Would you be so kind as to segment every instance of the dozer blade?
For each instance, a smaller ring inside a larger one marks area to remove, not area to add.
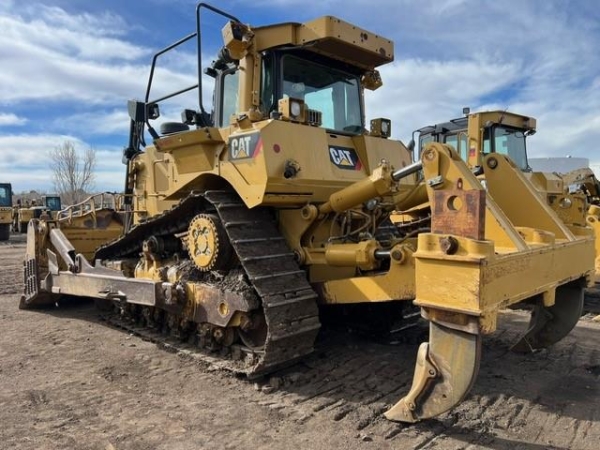
[[[546,348],[561,340],[574,328],[582,314],[584,302],[584,288],[576,284],[562,285],[556,289],[555,300],[555,304],[550,307],[544,307],[541,297],[538,299],[533,309],[528,329],[526,333],[511,349],[516,352],[527,353],[534,350]]]
[[[19,303],[19,309],[30,309],[44,307],[55,304],[59,296],[46,291],[40,290],[40,281],[45,275],[41,270],[38,263],[38,259],[41,252],[42,243],[41,242],[41,223],[38,219],[34,219],[28,224],[27,233],[27,249],[23,269],[24,292]]]
[[[385,413],[386,418],[396,421],[413,423],[423,419],[430,418],[449,410],[461,401],[469,391],[478,373],[481,354],[481,335],[469,333],[450,328],[431,321],[429,342],[422,343],[419,349],[412,386],[408,394]]]
[[[45,307],[50,305],[54,305],[60,296],[39,290],[39,271],[36,259],[27,256],[24,265],[24,294],[21,296],[19,304],[19,309],[29,309]]]

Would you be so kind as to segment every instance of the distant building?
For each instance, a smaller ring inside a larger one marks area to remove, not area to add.
[[[589,159],[580,157],[571,157],[557,157],[535,158],[529,158],[528,161],[531,168],[537,172],[549,172],[566,173],[578,169],[590,167]]]

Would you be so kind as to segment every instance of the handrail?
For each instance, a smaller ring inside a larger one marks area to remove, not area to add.
[[[182,38],[170,45],[162,49],[153,55],[150,73],[146,90],[145,101],[146,105],[155,103],[191,90],[198,87],[198,93],[199,109],[201,113],[205,113],[202,101],[202,52],[201,29],[200,31],[201,23],[201,9],[204,8],[209,10],[226,18],[241,24],[241,22],[238,18],[206,3],[201,2],[196,5],[196,31]],[[152,101],[150,101],[150,94],[158,57],[194,38],[197,37],[197,84],[172,93]],[[146,117],[146,123],[149,127],[148,120]]]
[[[74,217],[80,217],[86,214],[90,214],[93,218],[95,223],[96,211],[104,209],[111,209],[117,211],[122,210],[124,195],[119,193],[109,192],[95,194],[90,196],[78,203],[67,207],[57,213],[56,218],[57,221],[64,221],[71,222]]]

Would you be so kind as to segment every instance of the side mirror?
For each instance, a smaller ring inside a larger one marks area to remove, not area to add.
[[[147,111],[147,119],[150,120],[155,120],[159,118],[160,116],[160,112],[159,105],[155,103],[151,103],[146,105]]]
[[[408,144],[407,146],[408,150],[412,153],[414,152],[414,149],[416,144],[414,139],[411,139]]]

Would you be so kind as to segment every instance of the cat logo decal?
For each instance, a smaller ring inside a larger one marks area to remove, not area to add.
[[[355,150],[352,148],[339,147],[335,146],[329,146],[330,161],[337,167],[341,169],[350,170],[362,170],[362,165]]]
[[[232,160],[239,160],[252,158],[258,154],[262,145],[262,141],[260,138],[260,133],[246,134],[248,135],[231,136],[229,139],[229,151]]]

